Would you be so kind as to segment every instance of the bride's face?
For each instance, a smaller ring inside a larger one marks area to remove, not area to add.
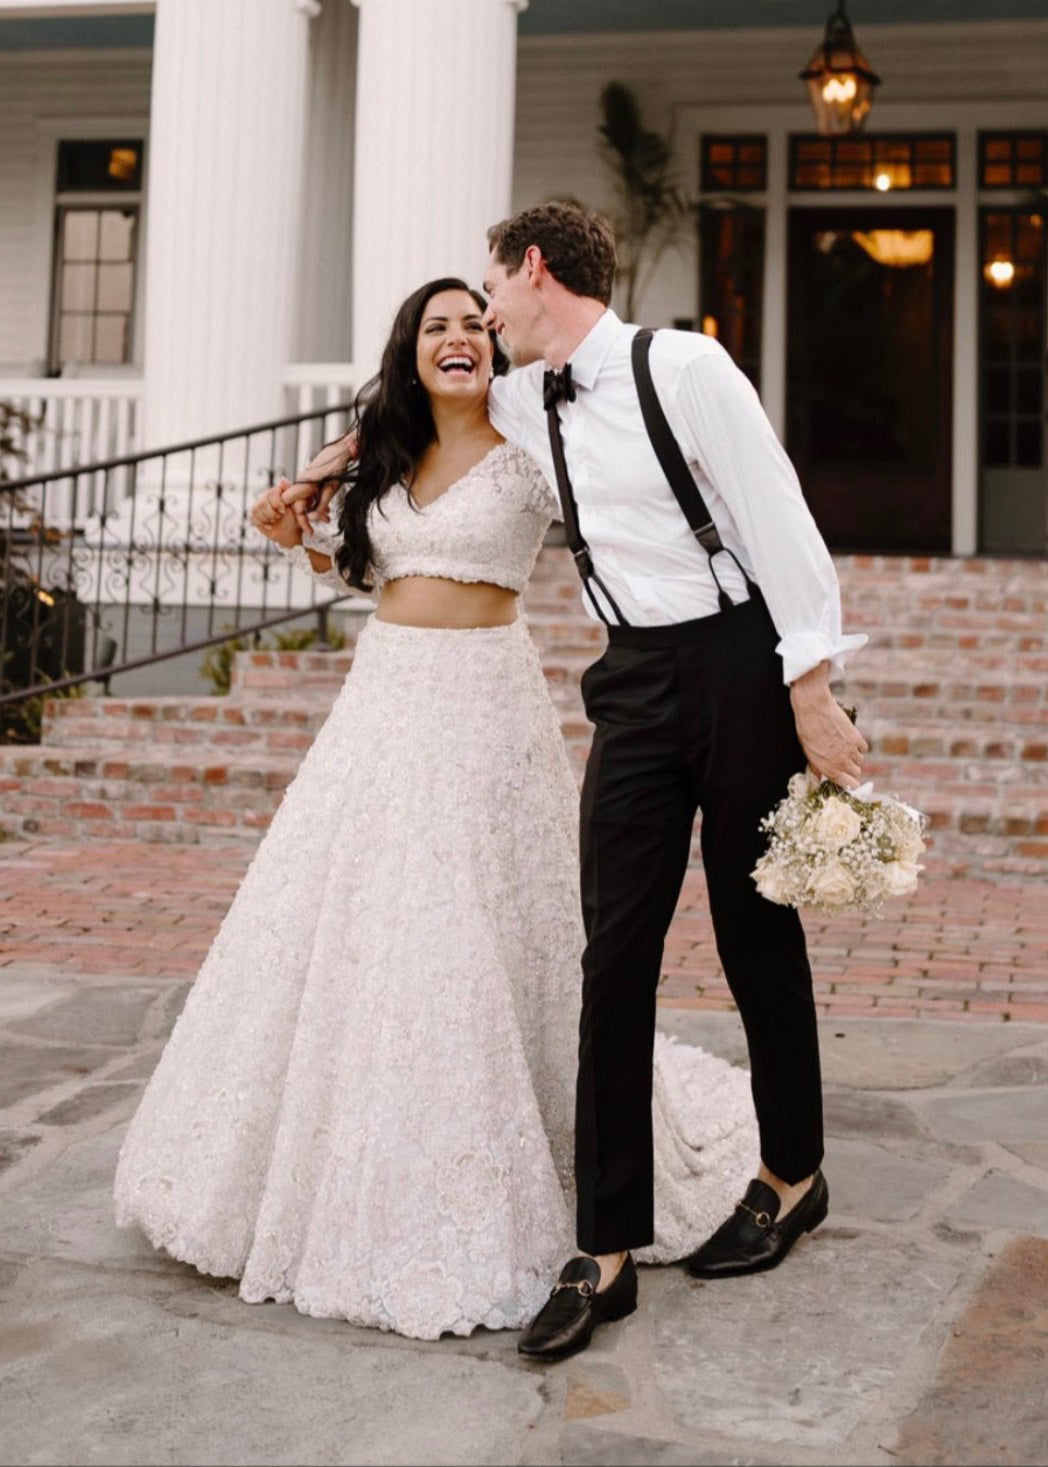
[[[485,398],[492,373],[493,348],[490,336],[482,321],[482,312],[467,291],[449,290],[434,295],[425,305],[417,339],[416,364],[419,382],[433,398],[466,402]]]

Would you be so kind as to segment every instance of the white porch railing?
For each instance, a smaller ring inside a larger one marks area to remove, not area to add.
[[[285,388],[285,409],[289,415],[306,413],[352,400],[361,385],[357,369],[350,363],[296,363],[286,366],[283,379]]]
[[[140,447],[142,380],[131,378],[97,380],[34,378],[22,379],[0,378],[0,400],[28,415],[29,427],[11,426],[11,439],[19,453],[10,457],[5,466],[10,478],[22,478],[134,454]],[[103,508],[104,476],[99,474],[79,483],[75,520],[78,525]],[[60,485],[54,488],[49,507],[56,523],[64,527],[72,522],[72,485],[66,486],[64,498]],[[111,482],[109,491],[111,499],[117,487]]]
[[[19,453],[10,455],[4,466],[9,478],[26,478],[131,455],[147,447],[141,442],[143,383],[140,378],[98,379],[0,378],[0,400],[28,415],[28,427],[11,426],[11,440]],[[56,529],[84,529],[101,510],[114,511],[128,491],[128,472],[120,468],[107,475],[80,476],[75,487],[75,513],[73,480],[51,484],[48,497],[48,523]],[[352,400],[360,383],[351,363],[289,364],[283,372],[284,410],[288,416],[310,413]],[[317,423],[302,423],[288,458],[289,465],[302,466],[317,448]]]
[[[39,422],[23,436],[23,446],[31,459],[19,476],[48,473],[58,469],[120,457],[137,451],[140,445],[138,434],[143,385],[141,379],[0,379],[0,397]]]

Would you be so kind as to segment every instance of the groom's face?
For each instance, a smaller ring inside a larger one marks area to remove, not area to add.
[[[519,268],[511,273],[492,251],[485,274],[484,289],[490,303],[484,317],[484,324],[498,333],[506,352],[514,366],[522,366],[541,357],[542,349],[536,333],[542,316],[538,293],[533,283],[533,268],[528,252]]]

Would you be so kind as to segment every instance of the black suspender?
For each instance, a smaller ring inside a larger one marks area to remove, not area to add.
[[[631,363],[646,431],[664,474],[697,541],[708,557],[711,573],[718,589],[718,601],[721,611],[730,609],[734,604],[723,589],[716,572],[714,557],[724,551],[735,561],[751,595],[756,589],[731,550],[725,547],[666,418],[653,383],[649,358],[654,331],[650,328],[637,330],[631,345]],[[557,389],[564,395],[554,380],[560,374],[546,373],[545,401],[551,448],[567,540],[587,594],[601,621],[610,625],[592,590],[591,581],[597,584],[622,626],[627,624],[617,604],[594,569],[588,545],[582,537],[578,523],[577,507],[566,463],[558,413]],[[568,377],[568,393],[574,397]]]
[[[595,582],[613,611],[619,625],[627,625],[626,620],[616,602],[594,569],[588,546],[581,534],[578,523],[577,507],[566,463],[559,419],[557,402],[550,399],[547,392],[547,416],[550,444],[557,481],[567,542],[573,556],[586,593],[600,620],[610,626],[608,618],[593,592],[591,582]]]
[[[654,330],[642,327],[634,336],[631,347],[632,368],[646,430],[663,472],[698,543],[707,553],[711,573],[718,589],[718,603],[722,611],[730,609],[734,604],[722,587],[717,575],[714,558],[720,552],[726,552],[735,562],[751,595],[755,589],[733,552],[725,547],[666,418],[653,383],[649,359]]]

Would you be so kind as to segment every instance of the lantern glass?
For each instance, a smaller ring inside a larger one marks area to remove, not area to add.
[[[856,44],[842,4],[828,20],[824,38],[800,76],[806,82],[818,132],[824,136],[861,130],[872,107],[874,89],[880,81]]]

